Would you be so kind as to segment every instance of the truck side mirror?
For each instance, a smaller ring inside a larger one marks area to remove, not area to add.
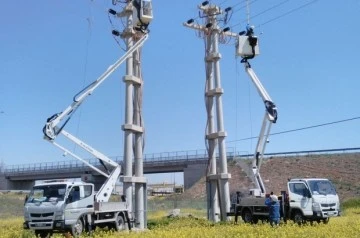
[[[24,205],[25,205],[29,197],[29,195],[26,195],[24,201]]]

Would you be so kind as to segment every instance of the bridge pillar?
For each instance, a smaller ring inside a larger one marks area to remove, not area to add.
[[[1,180],[3,179],[6,181],[1,181],[0,183],[2,186],[0,189],[7,190],[31,190],[35,182],[34,180],[16,180],[14,181],[7,179],[4,177],[5,178],[1,178]]]
[[[4,173],[0,173],[0,190],[6,190],[7,188],[7,181],[5,177],[5,174]]]
[[[192,165],[188,165],[187,168],[184,168],[184,188],[185,190],[190,188],[204,176],[206,175],[206,169],[207,165],[205,164],[196,164]]]

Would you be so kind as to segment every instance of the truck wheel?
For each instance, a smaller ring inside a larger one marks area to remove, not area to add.
[[[253,216],[250,210],[249,209],[245,209],[242,213],[242,218],[245,223],[252,223],[253,221]]]
[[[116,220],[114,226],[115,230],[117,231],[121,231],[126,229],[125,219],[124,218],[122,214],[118,214],[116,218]]]
[[[324,224],[328,224],[329,220],[329,218],[325,218],[322,220]]]
[[[300,225],[304,223],[304,219],[302,213],[299,211],[295,211],[293,217],[293,221],[299,225]]]
[[[82,233],[84,229],[84,226],[82,221],[80,220],[82,219],[78,219],[76,223],[72,225],[71,229],[71,233],[73,236],[74,237],[79,237]]]

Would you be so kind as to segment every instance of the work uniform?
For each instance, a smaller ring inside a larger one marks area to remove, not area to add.
[[[280,221],[280,205],[278,200],[276,196],[275,195],[271,195],[270,197],[265,200],[265,206],[266,204],[269,208],[269,215],[270,223],[273,227],[274,223],[276,225],[278,225]]]

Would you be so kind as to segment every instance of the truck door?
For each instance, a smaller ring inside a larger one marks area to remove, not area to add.
[[[304,216],[309,216],[313,215],[312,208],[312,204],[311,195],[309,190],[305,183],[300,181],[295,181],[297,182],[289,182],[288,185],[289,196],[290,208],[292,209],[297,208],[302,210]]]
[[[94,200],[94,199],[92,195],[93,187],[92,185],[77,185],[70,188],[70,191],[68,195],[66,200],[65,211],[65,224],[74,224],[78,219],[81,215],[86,214],[93,211],[94,207],[93,208]]]

